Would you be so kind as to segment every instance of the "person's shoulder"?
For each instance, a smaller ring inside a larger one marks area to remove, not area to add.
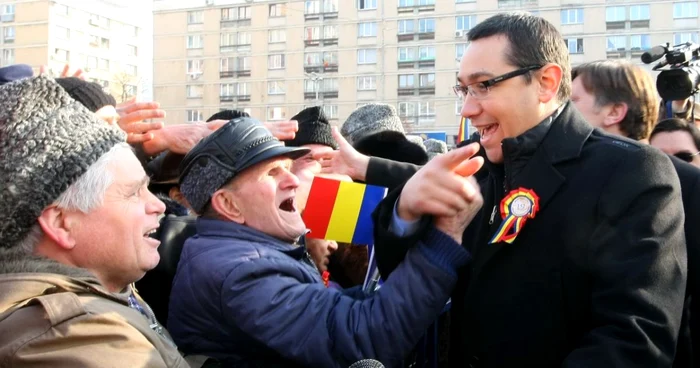
[[[611,153],[620,152],[618,153],[627,152],[637,152],[646,148],[647,148],[647,145],[634,140],[604,132],[599,129],[594,129],[586,143],[585,149],[591,149]]]

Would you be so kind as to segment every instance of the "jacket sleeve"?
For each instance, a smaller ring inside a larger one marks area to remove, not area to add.
[[[42,335],[28,342],[16,351],[9,366],[18,367],[70,367],[99,368],[116,366],[131,367],[169,367],[166,363],[155,346],[125,319],[118,316],[103,314],[98,315],[89,314],[70,319],[52,327]],[[184,359],[180,359],[178,367],[184,368],[188,366]]]
[[[376,157],[371,157],[367,169],[365,181],[367,184],[380,186],[388,188],[390,191],[403,184],[418,171],[422,167],[413,164],[394,161]]]
[[[672,367],[684,301],[687,272],[687,257],[683,229],[684,217],[678,178],[668,158],[660,153],[646,148],[624,158],[605,187],[598,203],[599,220],[589,239],[586,265],[592,288],[590,325],[594,326],[565,360],[563,367]]]
[[[327,289],[320,283],[305,283],[299,267],[282,266],[274,259],[257,259],[242,263],[229,273],[222,287],[222,306],[226,322],[276,351],[284,357],[305,366],[318,367],[345,367],[360,359],[376,359],[389,366],[393,366],[409,352],[442,310],[456,281],[456,269],[468,261],[469,255],[460,245],[443,233],[433,229],[416,248],[412,249],[393,275],[375,294],[362,300],[351,298],[334,289]]]

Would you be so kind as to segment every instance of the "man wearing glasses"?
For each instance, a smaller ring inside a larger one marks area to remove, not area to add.
[[[570,62],[564,41],[554,26],[541,18],[524,13],[498,14],[472,28],[468,35],[470,43],[462,59],[456,90],[463,100],[462,113],[479,131],[489,174],[479,182],[485,205],[465,231],[462,242],[474,256],[471,264],[461,270],[460,279],[452,296],[449,366],[458,367],[670,367],[674,359],[685,294],[687,271],[683,224],[684,218],[678,179],[669,158],[656,149],[627,139],[613,137],[591,127],[569,101],[571,90]],[[419,239],[432,220],[413,213],[422,204],[428,209],[421,212],[439,216],[453,209],[430,205],[443,194],[434,174],[422,167],[405,187],[391,192],[375,213],[377,254],[380,270],[386,279],[402,253]],[[413,195],[400,195],[403,189],[410,190]]]

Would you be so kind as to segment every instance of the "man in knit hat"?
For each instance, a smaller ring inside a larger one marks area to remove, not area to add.
[[[9,366],[60,366],[103,367],[115,365],[133,367],[187,367],[169,336],[130,285],[158,263],[158,242],[148,236],[157,228],[163,205],[146,189],[148,178],[132,151],[125,143],[125,133],[99,120],[86,108],[74,100],[52,78],[41,76],[8,83],[0,88],[0,361]]]
[[[342,126],[340,132],[357,151],[367,156],[378,157],[396,161],[412,163],[416,165],[423,165],[429,160],[425,148],[411,141],[406,135],[400,118],[395,108],[387,104],[372,103],[357,108],[348,118]]]
[[[431,138],[424,140],[424,144],[427,150],[429,157],[429,159],[433,159],[436,155],[447,153],[448,151],[446,143],[444,141]]]

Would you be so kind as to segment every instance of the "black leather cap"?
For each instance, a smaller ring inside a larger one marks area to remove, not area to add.
[[[181,190],[196,212],[200,211],[208,201],[213,193],[244,170],[266,160],[278,157],[287,157],[295,160],[311,151],[305,148],[287,147],[270,133],[259,121],[248,117],[240,117],[232,120],[202,140],[185,156],[180,165],[180,180]]]

